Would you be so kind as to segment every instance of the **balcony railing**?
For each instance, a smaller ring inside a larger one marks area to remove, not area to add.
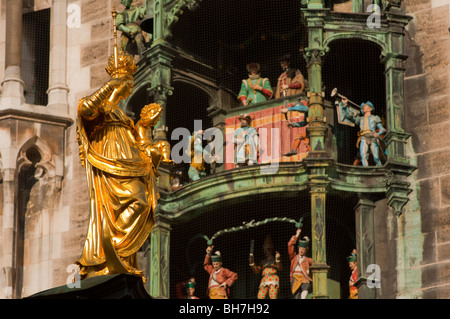
[[[239,115],[244,114],[249,114],[252,119],[251,126],[255,128],[259,135],[260,139],[260,151],[258,163],[263,164],[278,162],[296,162],[300,161],[307,156],[307,142],[303,139],[297,151],[297,155],[291,156],[282,156],[292,150],[294,140],[298,134],[305,133],[306,127],[289,127],[287,119],[281,110],[292,106],[298,103],[299,95],[284,98],[274,99],[252,105],[237,107],[228,112],[225,121],[225,138],[227,142],[225,150],[225,171],[236,167],[232,160],[234,156],[234,146],[231,142],[234,131],[240,127]],[[303,114],[298,112],[290,112],[288,116],[291,122],[297,122],[305,120]]]

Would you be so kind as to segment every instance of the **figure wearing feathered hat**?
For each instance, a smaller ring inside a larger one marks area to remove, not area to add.
[[[383,145],[380,136],[386,133],[386,129],[384,128],[380,117],[372,114],[375,110],[374,104],[369,101],[362,103],[360,107],[361,111],[359,112],[352,112],[347,108],[348,99],[343,97],[339,104],[342,111],[343,120],[346,121],[352,122],[360,126],[360,149],[361,161],[363,166],[369,166],[368,160],[369,158],[369,150],[371,151],[374,160],[377,166],[381,166],[382,164],[380,158],[380,149]]]
[[[312,280],[309,273],[309,269],[312,264],[312,258],[305,256],[309,246],[309,238],[305,235],[303,239],[299,239],[299,237],[302,229],[298,228],[295,235],[291,237],[288,243],[288,251],[289,257],[291,261],[290,270],[291,292],[294,299],[306,299],[308,294],[311,289],[311,284]]]
[[[212,254],[213,246],[208,246],[206,250],[206,254],[204,262],[204,269],[210,274],[207,291],[207,294],[210,299],[230,299],[230,288],[236,281],[238,277],[237,273],[234,272],[226,268],[222,267],[222,257],[219,251],[216,251],[215,254]]]
[[[259,137],[258,133],[255,128],[251,126],[252,120],[251,116],[248,114],[241,114],[239,117],[240,123],[240,127],[234,133],[232,138],[232,142],[234,145],[234,162],[237,167],[246,166],[257,164],[258,160],[259,148]]]
[[[195,295],[195,291],[196,285],[195,281],[189,281],[186,285],[187,299],[200,299],[196,296]]]

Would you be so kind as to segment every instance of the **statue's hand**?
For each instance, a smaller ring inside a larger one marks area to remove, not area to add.
[[[133,77],[129,75],[125,75],[125,76],[118,78],[111,78],[109,82],[108,82],[110,86],[114,88],[114,89],[120,87],[124,82],[129,81],[133,81]]]

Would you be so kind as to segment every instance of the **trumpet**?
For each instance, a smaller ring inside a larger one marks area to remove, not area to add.
[[[346,97],[342,95],[337,92],[337,88],[334,88],[331,93],[330,96],[332,97],[336,96],[336,95],[342,99],[346,99],[349,102],[355,106],[359,109],[361,109],[361,106],[353,102]]]

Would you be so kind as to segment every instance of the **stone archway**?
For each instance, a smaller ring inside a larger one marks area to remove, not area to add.
[[[323,81],[325,89],[325,95],[330,96],[331,91],[336,87],[339,93],[345,96],[350,100],[359,106],[362,102],[371,101],[375,106],[375,114],[379,116],[382,120],[386,121],[386,90],[384,70],[384,65],[380,60],[380,56],[383,51],[383,47],[378,42],[373,41],[377,38],[359,37],[352,38],[348,37],[342,38],[333,37],[333,41],[327,41],[326,44],[329,50],[323,60]],[[352,165],[355,160],[357,152],[356,145],[358,128],[339,124],[336,119],[334,126],[334,132],[338,149],[338,154],[337,158],[339,163]],[[387,130],[386,122],[382,123]],[[334,113],[337,108],[333,105]]]
[[[42,284],[48,278],[51,267],[48,267],[52,252],[51,234],[54,214],[59,203],[60,185],[61,180],[56,173],[59,163],[55,163],[53,154],[46,142],[36,136],[26,142],[19,151],[16,164],[15,206],[13,263],[15,271],[13,288],[16,299],[33,293],[43,288]]]
[[[20,298],[22,295],[25,260],[25,239],[27,210],[29,206],[34,206],[39,202],[36,200],[30,200],[32,190],[37,181],[34,174],[38,173],[36,165],[41,161],[42,157],[36,147],[30,147],[27,149],[21,150],[17,164],[18,164],[16,184],[15,207],[15,223],[14,227],[15,231],[13,258],[15,273],[15,282],[14,289],[16,298]]]

